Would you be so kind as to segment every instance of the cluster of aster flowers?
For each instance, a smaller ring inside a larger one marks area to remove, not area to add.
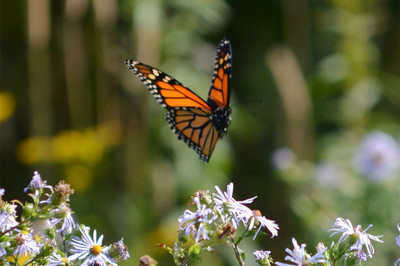
[[[211,193],[207,191],[196,192],[191,201],[197,208],[195,211],[187,210],[178,218],[180,232],[177,240],[172,248],[164,246],[172,255],[177,265],[185,265],[190,259],[198,256],[202,250],[212,251],[215,245],[226,244],[232,247],[239,264],[243,264],[245,257],[245,253],[237,246],[243,239],[249,237],[255,239],[260,232],[262,228],[266,228],[273,237],[278,235],[279,226],[272,220],[266,218],[257,210],[252,210],[245,205],[251,204],[256,197],[253,197],[242,201],[238,201],[233,198],[233,190],[234,186],[231,182],[227,187],[227,191],[223,193],[218,186],[215,186],[217,193]]]
[[[206,191],[197,192],[192,198],[191,203],[196,207],[196,211],[186,210],[178,219],[180,232],[173,248],[162,244],[160,246],[170,252],[176,265],[186,265],[190,259],[198,257],[202,251],[213,251],[215,247],[221,244],[231,246],[236,257],[238,265],[243,265],[247,255],[237,246],[244,238],[256,238],[262,228],[267,229],[272,237],[277,236],[279,227],[275,222],[261,215],[260,211],[251,209],[246,205],[251,204],[256,196],[239,202],[233,198],[233,186],[231,182],[227,187],[227,191],[223,192],[220,188],[216,186],[217,194]],[[293,249],[286,248],[287,255],[285,259],[288,263],[276,262],[275,265],[281,266],[302,265],[334,265],[339,262],[343,265],[359,265],[368,259],[372,258],[374,251],[371,241],[382,242],[381,237],[372,235],[366,232],[373,226],[370,224],[364,231],[359,224],[354,228],[349,219],[337,218],[329,232],[331,232],[331,237],[337,234],[342,234],[336,243],[334,240],[329,248],[322,243],[318,244],[314,255],[306,251],[306,244],[298,244],[296,239],[292,238]],[[256,264],[269,266],[275,263],[269,250],[255,250],[254,254]],[[154,260],[148,265],[157,265]],[[396,240],[400,246],[400,235]],[[262,234],[266,234],[263,229]],[[400,264],[400,259],[396,263]]]
[[[30,184],[24,190],[32,198],[32,202],[23,203],[17,200],[13,200],[9,202],[3,200],[5,190],[0,188],[0,265],[105,265],[117,265],[119,261],[125,260],[130,256],[122,240],[107,246],[102,244],[103,234],[98,239],[96,230],[93,231],[93,237],[90,236],[90,228],[83,225],[76,224],[73,217],[73,213],[69,205],[70,197],[74,192],[66,182],[60,181],[54,188],[42,179],[38,172],[35,172]],[[19,218],[17,214],[18,205],[22,209]]]
[[[293,250],[287,248],[286,251],[288,255],[284,259],[290,263],[277,262],[274,264],[281,266],[291,266],[296,265],[300,266],[307,265],[360,265],[368,259],[372,258],[374,251],[371,241],[372,240],[382,243],[381,236],[375,236],[366,232],[373,226],[369,225],[364,231],[359,224],[355,228],[349,219],[339,218],[338,217],[334,223],[332,228],[327,231],[332,232],[331,237],[337,233],[342,234],[337,242],[332,242],[330,248],[327,248],[323,243],[319,243],[316,248],[317,252],[316,254],[312,255],[306,251],[306,244],[302,244],[299,246],[296,239],[292,237]],[[271,265],[273,262],[269,251],[257,251],[253,253],[259,265]]]

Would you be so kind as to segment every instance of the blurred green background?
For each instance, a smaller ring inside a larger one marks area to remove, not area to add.
[[[241,246],[248,251],[246,265],[252,265],[254,260],[251,252],[255,249],[271,250],[274,260],[284,261],[284,248],[291,247],[291,236],[306,244],[309,252],[315,253],[314,247],[320,240],[330,245],[328,230],[337,217],[350,218],[355,225],[375,225],[368,233],[383,236],[384,244],[376,244],[376,257],[366,265],[391,265],[400,255],[400,248],[395,245],[396,224],[400,222],[400,177],[399,119],[400,111],[399,0],[328,0],[324,1],[288,0],[231,0],[114,0],[18,1],[0,0],[0,187],[6,189],[5,199],[27,199],[23,192],[36,169],[51,185],[65,179],[76,190],[70,202],[78,220],[105,235],[105,244],[124,238],[132,257],[124,265],[137,265],[140,256],[148,254],[160,261],[160,265],[172,265],[172,259],[156,243],[173,244],[178,225],[177,219],[186,207],[190,196],[199,189],[214,190],[215,184],[224,189],[231,180],[235,185],[235,198],[239,200],[258,195],[252,207],[280,225],[279,237],[262,236]],[[209,89],[216,46],[223,37],[230,39],[233,48],[232,123],[226,137],[218,143],[209,163],[205,164],[171,132],[164,118],[165,111],[156,103],[146,88],[123,64],[128,57],[162,69],[206,99]],[[220,248],[197,263],[204,265],[234,265],[234,253],[227,248]]]

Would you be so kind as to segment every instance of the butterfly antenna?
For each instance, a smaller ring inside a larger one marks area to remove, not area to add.
[[[244,104],[255,103],[259,103],[263,104],[266,102],[262,99],[254,99],[256,100],[251,100],[247,101],[239,102],[232,104],[231,103],[231,107],[238,105]]]

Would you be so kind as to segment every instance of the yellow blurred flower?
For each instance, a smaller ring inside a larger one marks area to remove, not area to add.
[[[17,264],[15,265],[24,265],[30,258],[30,254],[26,255],[28,256],[23,255],[18,257],[17,260]],[[8,256],[7,259],[7,261],[15,264],[15,257],[11,256]],[[30,263],[29,265],[31,265]]]
[[[9,119],[15,110],[16,103],[14,97],[10,94],[6,92],[0,92],[0,124],[8,119]]]
[[[28,165],[44,162],[56,162],[64,164],[80,162],[92,166],[98,164],[101,160],[105,153],[110,147],[118,144],[120,140],[120,123],[113,121],[111,122],[102,124],[95,128],[89,128],[82,131],[74,130],[68,130],[62,131],[53,137],[52,138],[35,136],[27,138],[16,147],[16,153],[19,160]]]
[[[51,161],[51,142],[49,138],[36,136],[37,137],[30,137],[24,140],[16,146],[16,155],[19,160],[23,163],[29,165],[34,164],[40,162],[46,162]]]
[[[27,138],[16,147],[16,155],[19,160],[26,165],[30,165],[38,163],[58,163],[63,166],[66,181],[78,191],[86,190],[93,183],[93,177],[91,169],[101,163],[104,156],[111,147],[117,145],[120,141],[121,130],[119,122],[115,121],[111,121],[92,128],[88,128],[82,131],[74,130],[64,130],[52,137],[42,137],[36,136]]]
[[[87,189],[91,185],[93,178],[93,176],[90,170],[86,167],[79,165],[75,165],[73,166],[69,166],[66,171],[66,181],[77,191],[83,191]]]

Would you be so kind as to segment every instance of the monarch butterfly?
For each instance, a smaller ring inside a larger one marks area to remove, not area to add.
[[[226,132],[231,121],[229,104],[230,98],[230,88],[232,57],[231,46],[229,40],[224,39],[219,43],[216,54],[214,70],[207,102],[200,98],[199,96],[172,77],[159,70],[139,62],[128,59],[125,62],[129,70],[139,77],[139,78],[147,87],[159,104],[167,110],[166,119],[172,131],[176,134],[178,139],[183,140],[187,145],[198,153],[201,160],[208,162],[218,140],[221,139]]]

